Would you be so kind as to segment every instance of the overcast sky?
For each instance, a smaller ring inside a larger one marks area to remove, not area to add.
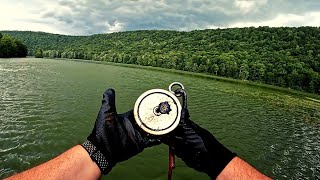
[[[320,26],[320,0],[0,0],[0,30],[22,30],[41,31],[53,33],[77,35],[84,35],[115,32],[122,31],[152,29],[179,30],[188,31],[198,29],[207,29],[237,27],[260,26],[271,26],[275,27],[284,26]]]

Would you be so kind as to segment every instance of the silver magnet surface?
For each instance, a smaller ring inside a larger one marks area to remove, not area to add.
[[[155,135],[161,135],[166,134],[170,132],[176,128],[179,123],[181,114],[181,105],[177,97],[169,91],[161,89],[151,89],[142,94],[137,100],[134,107],[134,117],[137,123],[142,129],[148,133]],[[161,104],[165,104],[167,106],[162,108],[168,109],[167,113],[159,113],[158,109]]]

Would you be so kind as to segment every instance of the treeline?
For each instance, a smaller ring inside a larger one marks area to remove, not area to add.
[[[36,32],[21,32],[13,31],[4,33],[10,34],[21,40],[28,45],[29,51],[29,55],[36,55],[40,57],[83,59],[115,62],[176,69],[180,70],[203,73],[244,80],[256,81],[264,83],[306,91],[320,94],[320,28],[314,27],[303,27],[295,28],[283,27],[279,28],[261,27],[257,28],[252,27],[248,28],[240,28],[205,30],[198,30],[189,32],[167,31],[161,31],[155,30],[124,32],[108,34],[101,34],[89,36],[69,36]]]
[[[0,33],[0,58],[18,57],[26,57],[27,53],[27,49],[26,45],[22,44],[21,42],[14,38],[6,34],[4,34],[4,35]]]

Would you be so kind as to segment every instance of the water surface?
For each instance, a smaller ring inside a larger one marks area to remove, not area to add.
[[[91,131],[101,102],[101,95],[105,89],[111,87],[116,90],[117,112],[124,112],[133,108],[136,99],[147,90],[155,88],[161,88],[166,89],[171,82],[178,81],[184,84],[188,94],[191,119],[213,133],[219,141],[262,172],[276,179],[320,179],[320,104],[318,100],[262,88],[216,81],[215,80],[157,71],[82,62],[42,59],[24,58],[26,59],[0,59],[0,179],[10,174],[27,169],[52,158],[76,144],[82,143]],[[108,179],[167,179],[167,147],[162,145],[145,150],[140,154],[127,161],[118,164],[108,176]],[[177,167],[174,171],[174,179],[208,179],[205,175],[188,168],[183,162],[178,160]]]

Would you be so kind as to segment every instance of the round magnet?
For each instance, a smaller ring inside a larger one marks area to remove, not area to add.
[[[134,117],[137,123],[142,129],[148,133],[155,135],[161,135],[166,134],[170,132],[176,128],[179,123],[181,114],[181,105],[177,97],[169,91],[161,89],[151,89],[142,94],[137,100],[134,107]]]

